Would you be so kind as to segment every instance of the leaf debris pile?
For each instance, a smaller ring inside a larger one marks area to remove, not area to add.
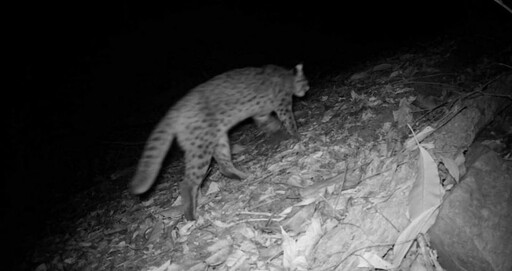
[[[164,176],[151,194],[140,201],[126,192],[127,176],[82,194],[61,211],[60,217],[65,223],[53,221],[55,227],[68,229],[66,234],[51,232],[32,257],[32,261],[40,264],[37,270],[345,270],[357,267],[377,267],[385,269],[412,264],[412,257],[420,248],[409,245],[415,237],[426,230],[420,226],[432,223],[431,216],[444,190],[431,197],[428,189],[440,189],[436,163],[422,146],[420,156],[415,143],[404,146],[406,138],[412,139],[411,129],[418,133],[445,116],[461,98],[503,72],[501,68],[488,68],[487,59],[475,66],[455,73],[443,71],[445,55],[450,53],[450,44],[422,54],[407,53],[365,64],[363,69],[324,77],[312,82],[312,88],[305,99],[296,101],[295,112],[301,136],[301,142],[294,141],[281,132],[267,137],[250,124],[238,128],[231,134],[235,164],[252,174],[242,183],[222,177],[214,163],[203,187],[198,210],[199,218],[194,223],[182,220],[177,183],[181,179],[182,161],[172,163],[170,173]],[[456,159],[444,157],[450,176],[458,175]],[[397,237],[405,231],[411,235]],[[414,221],[416,228],[407,228]],[[424,185],[427,178],[430,184]]]

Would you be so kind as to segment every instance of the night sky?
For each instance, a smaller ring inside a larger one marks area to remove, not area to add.
[[[315,79],[338,71],[353,69],[367,61],[404,48],[426,46],[447,37],[459,37],[476,30],[486,33],[495,26],[510,23],[512,16],[492,0],[456,1],[332,1],[217,1],[198,1],[146,3],[77,2],[55,3],[22,3],[12,9],[15,19],[9,27],[12,55],[17,59],[14,65],[16,85],[12,90],[4,89],[13,98],[3,98],[9,109],[8,136],[8,150],[15,154],[9,156],[8,173],[2,190],[4,225],[9,230],[18,230],[24,234],[38,236],[40,229],[37,225],[45,219],[45,214],[53,205],[95,184],[93,180],[98,171],[91,161],[100,160],[106,142],[140,142],[145,140],[152,127],[176,99],[189,89],[215,75],[234,68],[272,64],[289,67],[303,61],[314,91]],[[14,247],[31,246],[18,240]],[[103,175],[116,168],[101,168]],[[120,162],[119,167],[129,166]]]

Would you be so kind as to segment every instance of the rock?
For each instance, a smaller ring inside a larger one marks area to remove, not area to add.
[[[451,271],[466,270],[499,270],[508,271],[512,270],[512,167],[503,160],[493,151],[482,145],[477,144],[469,149],[467,160],[468,171],[461,181],[446,198],[442,205],[436,222],[429,232],[431,237],[432,246],[438,251],[439,261],[443,268]]]

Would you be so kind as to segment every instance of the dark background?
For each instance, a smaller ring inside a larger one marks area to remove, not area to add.
[[[491,0],[455,1],[219,1],[125,2],[25,2],[4,11],[14,17],[7,26],[8,37],[4,42],[12,46],[6,53],[14,58],[15,83],[13,88],[4,89],[4,101],[10,113],[7,128],[9,161],[2,191],[3,234],[8,238],[14,251],[29,250],[44,233],[42,226],[50,209],[81,191],[97,184],[96,175],[114,169],[98,166],[109,142],[143,142],[153,126],[175,100],[189,89],[214,75],[234,68],[272,64],[291,67],[302,61],[311,83],[325,75],[360,65],[365,61],[403,48],[418,47],[427,50],[444,40],[483,36],[499,43],[510,41],[512,15]],[[478,59],[478,53],[470,52],[459,59],[465,64]],[[134,162],[137,157],[128,157]]]

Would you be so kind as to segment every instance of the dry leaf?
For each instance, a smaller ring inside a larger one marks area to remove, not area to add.
[[[244,266],[248,265],[248,262],[249,256],[241,250],[237,249],[229,255],[225,262],[225,266],[228,267],[228,270],[249,270],[244,268]]]
[[[413,137],[409,138],[404,144],[404,147],[409,150],[411,150],[416,147],[416,139],[419,143],[420,142],[435,131],[435,129],[429,126],[427,126],[421,131],[417,133],[416,134],[415,138]]]
[[[318,242],[323,235],[320,217],[319,213],[315,213],[304,234],[299,236],[296,241],[287,234],[282,227],[283,241],[282,245],[284,254],[283,257],[283,265],[291,270],[307,270],[308,266],[308,259],[311,261],[312,252]]]
[[[441,159],[443,163],[448,170],[450,174],[455,180],[458,184],[460,176],[459,172],[459,168],[456,163],[453,159],[442,156],[441,155]]]
[[[394,268],[398,267],[403,259],[407,253],[412,243],[416,238],[418,234],[426,232],[434,223],[437,217],[439,210],[440,202],[437,206],[433,206],[429,209],[424,211],[415,218],[407,228],[402,231],[396,241],[393,249],[394,253],[394,257],[393,264]]]
[[[283,240],[282,244],[283,252],[283,266],[289,270],[299,270],[297,271],[307,270],[307,261],[304,255],[301,255],[297,249],[296,241],[287,234],[285,230],[281,227],[282,236]]]
[[[366,252],[362,254],[364,255],[358,256],[360,257],[360,261],[357,266],[357,267],[364,268],[374,268],[388,270],[393,268],[392,264],[386,261],[379,256],[372,252]]]
[[[323,229],[322,231],[321,221],[319,213],[315,213],[311,221],[306,230],[305,234],[299,237],[297,241],[297,249],[300,253],[305,256],[307,260],[311,261],[313,259],[310,259],[312,252],[315,247],[317,243],[323,235]]]
[[[308,219],[312,216],[315,210],[315,206],[313,203],[302,208],[294,215],[288,219],[283,224],[283,226],[288,227],[286,228],[296,233],[300,232],[304,230],[303,226]]]
[[[384,63],[382,64],[381,64],[374,66],[372,70],[375,72],[375,71],[379,71],[389,69],[390,69],[394,66],[392,64]]]
[[[188,236],[195,228],[196,222],[194,221],[190,221],[186,223],[186,224],[179,228],[179,232],[180,236]]]
[[[154,224],[150,235],[148,239],[148,243],[152,243],[161,238],[161,236],[163,233],[164,228],[164,224],[162,220],[160,219],[158,219]]]
[[[421,146],[419,146],[420,153],[419,155],[416,178],[409,194],[409,215],[412,220],[425,211],[433,206],[438,206],[440,203],[444,194],[444,190],[441,185],[437,168],[437,165],[428,152]]]
[[[216,250],[211,256],[204,260],[210,266],[216,266],[221,264],[226,261],[226,260],[231,253],[232,248],[233,247],[230,245],[223,247]],[[207,250],[211,251],[210,248]]]
[[[207,195],[213,194],[214,193],[218,193],[220,191],[219,186],[220,185],[216,182],[211,182],[208,188],[208,190],[206,194]]]
[[[368,76],[367,72],[362,72],[354,74],[349,78],[349,81],[354,81],[359,80]]]

